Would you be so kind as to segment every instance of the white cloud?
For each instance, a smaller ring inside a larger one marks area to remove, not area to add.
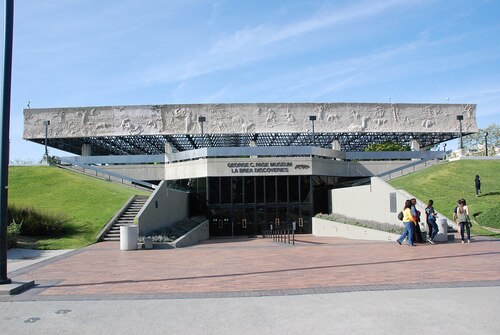
[[[380,15],[399,7],[408,7],[420,4],[423,1],[392,0],[390,1],[363,1],[347,7],[335,8],[326,14],[320,13],[295,22],[289,22],[283,25],[269,25],[261,24],[251,28],[242,29],[219,39],[205,50],[195,55],[185,62],[174,64],[156,64],[144,71],[140,71],[144,74],[133,79],[134,83],[138,80],[144,85],[163,83],[179,80],[188,80],[211,73],[235,68],[256,61],[273,58],[285,52],[281,47],[280,43],[323,29],[336,25],[353,23],[366,17]]]

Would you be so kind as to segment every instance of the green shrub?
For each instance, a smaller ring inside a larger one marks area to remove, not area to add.
[[[11,248],[16,247],[18,235],[19,235],[21,230],[22,222],[18,224],[14,219],[8,226],[7,229],[7,244],[8,248]]]
[[[196,216],[182,221],[176,222],[170,226],[154,232],[152,235],[144,236],[140,233],[139,240],[141,243],[145,237],[151,237],[153,240],[153,242],[170,242],[174,241],[178,238],[187,233],[193,229],[206,220],[205,216]]]
[[[45,236],[50,237],[59,236],[64,233],[64,228],[65,220],[59,215],[51,215],[43,214],[32,208],[18,208],[10,205],[9,210],[9,221],[24,222],[21,226],[20,233],[21,235],[32,236]]]
[[[321,219],[333,221],[341,223],[354,225],[372,229],[383,231],[391,233],[400,234],[404,231],[404,227],[393,224],[387,223],[383,223],[374,221],[366,220],[362,220],[348,217],[338,214],[324,214],[320,213],[314,216]]]

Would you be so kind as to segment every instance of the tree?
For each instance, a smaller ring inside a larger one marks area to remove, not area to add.
[[[373,143],[367,146],[365,149],[366,152],[373,151],[410,151],[410,146],[406,144],[402,144],[389,141],[385,141],[387,142],[379,143]]]
[[[491,156],[495,155],[495,150],[500,150],[500,125],[492,124],[485,128],[478,131],[480,132],[468,135],[463,138],[463,142],[464,148],[470,151],[476,151],[481,152],[485,155],[485,134],[488,133],[487,139],[488,145],[488,155]]]

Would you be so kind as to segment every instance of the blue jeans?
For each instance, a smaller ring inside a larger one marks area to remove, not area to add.
[[[413,245],[412,234],[412,227],[413,223],[411,222],[403,222],[405,226],[405,230],[402,234],[398,240],[401,244],[405,238],[406,237],[407,237],[407,241],[409,245]]]
[[[470,240],[470,227],[468,223],[466,222],[460,222],[460,229],[461,239],[463,242],[464,238],[464,228],[466,231],[467,235],[467,239]]]
[[[434,238],[438,232],[438,228],[437,224],[435,220],[428,220],[427,222],[429,229],[429,237],[430,239],[434,239]]]

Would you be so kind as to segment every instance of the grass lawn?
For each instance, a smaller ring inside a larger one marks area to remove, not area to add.
[[[43,166],[15,167],[9,167],[9,186],[8,203],[17,207],[30,207],[43,213],[62,216],[65,220],[65,228],[67,232],[63,237],[38,239],[34,243],[36,248],[43,249],[70,249],[79,248],[94,243],[97,234],[132,195],[137,194],[149,195],[149,193],[106,181],[93,178],[55,167]]]
[[[462,161],[448,162],[434,166],[413,174],[395,179],[389,183],[394,187],[406,190],[421,200],[426,202],[430,199],[434,199],[434,207],[449,218],[452,218],[452,213],[457,200],[461,198],[465,199],[472,215],[479,225],[500,229],[500,161],[460,160]],[[474,234],[500,237],[500,234],[495,234],[475,224],[471,229]],[[475,185],[474,180],[477,174],[482,178],[481,190],[481,197],[475,198]]]

